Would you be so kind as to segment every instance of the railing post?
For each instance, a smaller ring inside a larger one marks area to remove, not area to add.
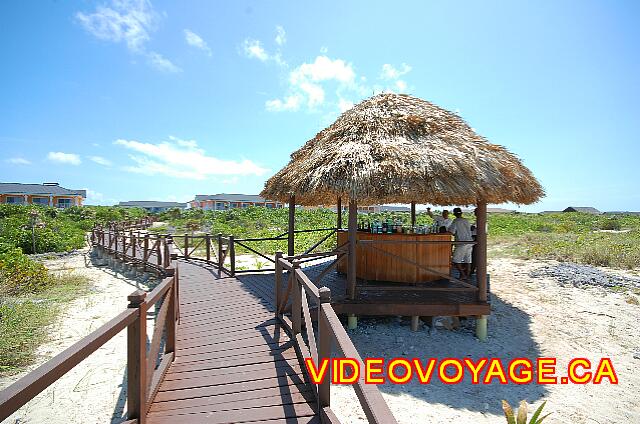
[[[211,241],[210,234],[207,233],[205,236],[205,241],[206,255],[206,259],[208,263],[210,260],[210,253]]]
[[[218,253],[218,278],[221,278],[221,274],[224,264],[222,252],[222,233],[218,233],[217,235]]]
[[[161,245],[165,239],[167,237],[158,236],[156,247],[157,264],[158,266],[162,265],[162,256]]]
[[[189,241],[188,236],[186,233],[184,236],[184,242],[183,246],[184,250],[185,259],[188,259],[189,255]]]
[[[289,200],[288,229],[288,256],[294,256],[295,252],[295,196],[291,195]]]
[[[147,305],[145,301],[146,293],[139,290],[128,296],[129,303],[128,308],[137,308],[139,312],[136,320],[127,327],[127,391],[128,419],[137,419],[139,424],[144,424],[146,421],[147,403],[147,381],[146,372],[147,368],[146,353],[147,346],[146,323]]]
[[[165,243],[164,248],[164,260],[163,267],[166,269],[170,267],[171,265],[172,260],[171,255],[171,245],[173,242],[172,236],[168,236]]]
[[[170,302],[168,308],[166,322],[166,334],[165,353],[175,352],[176,338],[177,301],[178,281],[178,270],[176,266],[174,271],[173,282],[168,301]]]
[[[134,260],[136,258],[137,240],[137,239],[134,233],[132,232],[130,232],[131,237],[132,255],[131,255]]]
[[[277,320],[280,316],[279,308],[280,300],[280,293],[282,282],[282,266],[280,262],[283,256],[283,251],[277,251],[275,255],[275,301],[274,299],[275,307],[275,316]]]
[[[230,264],[230,268],[231,276],[235,278],[235,247],[234,236],[230,234],[229,239],[229,248]]]
[[[317,354],[318,362],[317,367],[319,367],[323,359],[331,360],[332,336],[329,326],[328,320],[324,312],[323,305],[328,304],[330,307],[331,297],[331,292],[329,288],[325,287],[320,287],[319,292],[320,303],[318,306],[318,356]],[[318,394],[317,399],[318,401],[318,411],[326,407],[330,407],[330,390],[331,382],[328,374],[325,379],[317,386]]]
[[[145,234],[144,238],[143,251],[143,272],[146,272],[147,267],[146,264],[149,258],[149,235]]]
[[[301,317],[302,307],[301,290],[305,289],[298,282],[296,272],[300,267],[300,265],[297,261],[293,261],[293,268],[291,272],[293,280],[292,288],[293,292],[292,303],[292,313],[291,317],[293,334],[294,336],[301,333],[301,327],[302,315]]]

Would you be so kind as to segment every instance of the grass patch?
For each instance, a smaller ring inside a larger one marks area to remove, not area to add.
[[[49,276],[49,281],[46,287],[35,293],[27,293],[12,297],[3,297],[0,301],[0,375],[13,375],[34,361],[36,349],[47,339],[47,326],[53,323],[64,304],[86,293],[88,286],[88,279],[83,276],[69,272],[66,272]]]

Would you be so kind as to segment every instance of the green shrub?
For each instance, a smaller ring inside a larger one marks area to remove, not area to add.
[[[13,296],[28,293],[35,293],[44,289],[52,282],[45,266],[30,259],[27,255],[23,254],[19,248],[4,248],[4,252],[0,253],[0,295]]]
[[[619,230],[621,229],[621,225],[619,221],[615,218],[610,218],[600,223],[599,227],[603,230]]]

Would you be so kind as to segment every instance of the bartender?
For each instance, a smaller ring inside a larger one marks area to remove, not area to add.
[[[427,214],[432,218],[433,218],[437,225],[440,233],[448,231],[452,221],[449,217],[449,211],[444,209],[441,216],[435,216],[432,212],[430,206],[427,209]],[[444,231],[442,229],[444,226]]]

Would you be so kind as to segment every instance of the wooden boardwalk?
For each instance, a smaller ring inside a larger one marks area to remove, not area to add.
[[[273,305],[262,296],[273,291],[273,286],[248,286],[235,278],[223,276],[219,278],[213,268],[202,264],[183,261],[179,263],[180,277],[179,299],[180,317],[176,333],[176,358],[169,368],[150,407],[147,419],[148,424],[186,423],[267,422],[271,423],[288,422],[314,423],[320,422],[316,413],[315,398],[297,359],[293,343],[281,328],[276,325]]]
[[[122,424],[203,423],[340,423],[330,407],[330,382],[327,378],[317,386],[310,383],[303,362],[304,358],[322,359],[332,357],[332,344],[341,355],[363,362],[332,306],[330,289],[316,287],[301,270],[297,261],[290,262],[277,253],[276,272],[267,278],[235,278],[224,266],[225,251],[218,236],[218,254],[215,261],[209,260],[210,247],[207,236],[207,260],[176,260],[180,257],[172,252],[173,238],[167,235],[135,234],[125,229],[147,228],[150,220],[94,228],[91,235],[92,255],[98,265],[118,266],[122,272],[151,272],[160,277],[161,282],[149,292],[137,290],[128,296],[129,306],[113,318],[50,360],[0,392],[0,422],[8,417],[122,331],[127,331],[126,412]],[[353,385],[359,404],[368,420],[375,424],[392,424],[396,421],[377,387],[366,384],[362,375]],[[147,324],[148,313],[154,314],[155,320],[152,331]],[[229,249],[233,258],[234,250],[232,241]],[[291,312],[283,313],[287,303]],[[277,291],[275,281],[282,283]]]

